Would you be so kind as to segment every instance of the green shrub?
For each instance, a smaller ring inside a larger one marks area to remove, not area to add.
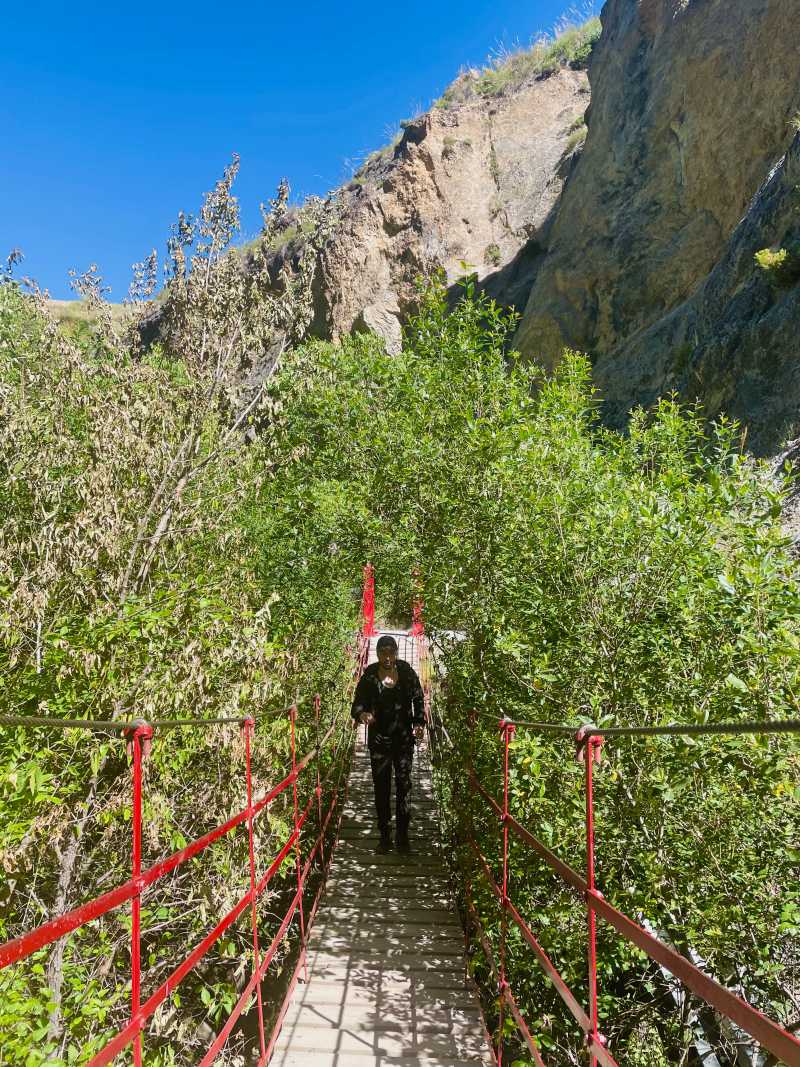
[[[784,248],[776,249],[765,248],[757,252],[754,257],[756,264],[765,274],[772,285],[778,288],[787,288],[793,286],[800,278],[800,256]]]
[[[570,133],[566,143],[565,150],[568,153],[574,151],[585,142],[587,136],[588,130],[585,120],[582,118],[570,126]]]
[[[299,694],[326,693],[327,716],[340,713],[347,676],[346,645],[355,627],[359,569],[344,576],[331,559],[284,574],[280,552],[263,551],[260,504],[270,465],[258,441],[244,435],[264,413],[261,392],[243,393],[241,367],[273,339],[271,313],[283,314],[283,335],[302,317],[301,287],[290,277],[283,297],[261,305],[249,285],[229,248],[237,220],[230,168],[203,205],[196,232],[185,215],[173,240],[170,344],[143,353],[126,347],[109,308],[93,303],[81,336],[67,337],[41,301],[25,295],[7,274],[0,285],[0,710],[61,719],[149,719],[257,715],[253,764],[257,792],[274,783],[286,766],[290,727],[281,710]],[[15,876],[3,884],[0,942],[130,877],[130,776],[123,738],[68,730],[2,728],[0,737],[0,863]],[[128,1018],[129,933],[124,908],[75,933],[64,944],[64,955],[49,950],[0,972],[0,1024],[4,1063],[63,1067],[95,1052]],[[243,803],[242,744],[237,725],[156,734],[147,764],[145,866],[227,819]],[[208,930],[208,916],[228,911],[248,886],[246,843],[234,834],[204,855],[202,889],[187,868],[154,889],[143,906],[145,964],[154,986]],[[155,1066],[171,1064],[170,1044],[195,1060],[205,1046],[203,1027],[217,1027],[237,990],[232,962],[248,953],[248,931],[238,927],[187,977],[171,1009],[149,1023],[147,1062]],[[259,828],[260,848],[272,857],[285,839],[285,808],[280,801]],[[299,742],[305,751],[316,731],[307,704],[300,715]],[[308,555],[295,522],[285,541],[301,559]],[[294,511],[295,501],[271,497],[271,512]],[[94,270],[82,278],[94,297],[102,286]],[[267,906],[261,916],[265,935],[277,928]],[[272,887],[280,893],[288,875],[281,870]],[[314,574],[311,599],[303,573]]]
[[[780,524],[783,490],[767,468],[741,454],[737,427],[724,421],[708,431],[699,412],[666,399],[649,412],[636,411],[625,436],[601,428],[587,360],[569,352],[550,379],[507,354],[516,319],[472,289],[451,313],[443,281],[420,294],[421,313],[407,326],[402,353],[388,361],[379,338],[367,334],[290,349],[266,389],[261,438],[249,445],[227,435],[223,409],[209,405],[201,367],[171,351],[135,361],[116,351],[67,345],[13,288],[0,289],[0,462],[2,674],[7,705],[62,715],[110,716],[121,703],[145,714],[271,707],[297,689],[341,693],[343,645],[356,620],[361,566],[369,559],[377,566],[379,612],[391,620],[412,599],[414,566],[423,568],[427,626],[464,635],[442,651],[448,686],[438,698],[454,748],[438,775],[449,855],[461,859],[462,817],[472,814],[483,851],[496,857],[497,820],[483,821],[460,785],[468,750],[492,790],[500,785],[496,717],[599,725],[783,718],[795,715],[800,678],[800,589]],[[794,1011],[786,992],[798,982],[800,751],[795,739],[742,737],[696,742],[652,738],[608,745],[596,781],[599,886],[611,902],[656,924],[679,947],[696,949],[720,981],[742,985],[754,1004],[786,1023]],[[12,936],[53,898],[43,874],[59,861],[54,851],[86,797],[94,759],[107,760],[98,806],[103,816],[82,859],[80,892],[88,895],[97,878],[125,878],[127,777],[108,749],[15,734],[2,741],[2,859],[26,887],[0,918],[0,936]],[[153,858],[203,821],[216,821],[242,771],[235,732],[152,750],[148,784]],[[601,926],[600,1012],[603,1032],[638,1063],[679,1062],[687,1040],[679,1014],[639,955]],[[582,775],[571,745],[519,730],[512,749],[510,801],[513,813],[573,863],[583,854]],[[74,1049],[90,1049],[128,1013],[121,982],[96,978],[90,960],[125,956],[122,924],[101,922],[70,943],[64,980]],[[571,985],[585,984],[585,919],[570,896],[514,845],[512,896]],[[549,984],[512,939],[507,972],[522,1009],[554,1063],[581,1062],[582,1046]],[[11,1062],[24,1061],[29,1034],[42,1032],[50,1009],[42,963],[2,971],[2,1032],[12,1034]],[[214,855],[206,898],[158,899],[176,939],[160,948],[195,943],[205,907],[220,911],[235,891],[244,852]],[[189,426],[199,431],[189,452],[201,469],[174,498],[175,523],[152,556],[138,530]],[[188,985],[192,1050],[200,1018],[215,1025],[234,988],[226,949],[209,958],[203,982]],[[267,781],[286,758],[286,724],[266,720],[259,732],[258,769]],[[496,948],[500,929],[496,907],[475,878],[477,907]],[[130,553],[148,564],[144,581],[128,581]],[[244,925],[232,952],[247,951]],[[481,712],[473,735],[468,710]]]
[[[500,265],[502,259],[501,255],[501,251],[499,247],[496,243],[490,243],[484,251],[484,261],[485,263],[496,267]]]
[[[672,368],[672,373],[676,376],[680,377],[688,370],[694,348],[693,344],[686,342],[676,348],[673,355]]]
[[[411,597],[410,573],[416,564],[424,570],[426,617],[433,632],[458,631],[465,640],[444,650],[447,688],[439,703],[455,748],[439,779],[450,856],[458,855],[462,814],[472,811],[485,854],[496,857],[497,821],[484,821],[460,786],[470,731],[468,709],[479,709],[473,751],[480,775],[496,793],[499,783],[498,716],[575,724],[694,722],[793,716],[800,677],[800,590],[779,521],[783,494],[768,469],[740,454],[737,427],[724,422],[708,433],[699,412],[666,399],[650,413],[637,412],[624,437],[599,427],[587,360],[568,353],[551,380],[507,357],[506,340],[515,322],[488,300],[463,300],[449,316],[443,289],[424,295],[422,315],[407,328],[403,353],[387,362],[375,338],[347,338],[340,347],[318,344],[288,358],[278,390],[284,401],[275,446],[290,461],[280,476],[302,488],[302,524],[324,522],[330,558],[372,559],[378,567],[379,598],[387,615]],[[609,745],[596,784],[601,888],[613,903],[656,924],[676,945],[694,947],[720,981],[742,984],[750,1000],[786,1023],[794,1010],[783,990],[796,985],[800,899],[796,843],[800,829],[800,753],[796,740],[735,738],[677,742],[654,739]],[[657,977],[634,949],[600,928],[602,1032],[640,1063],[678,1062],[689,1038]],[[572,746],[520,730],[512,748],[511,802],[514,814],[574,863],[583,852],[582,773]],[[585,983],[585,928],[565,890],[513,845],[513,897],[574,988]],[[580,1045],[553,989],[514,940],[508,953],[511,985],[554,1062],[579,1062]],[[475,876],[477,906],[495,948],[499,934],[498,910]],[[660,1035],[648,1060],[647,1043],[655,1017]]]
[[[445,136],[443,140],[442,159],[452,159],[457,153],[457,139],[451,136]]]

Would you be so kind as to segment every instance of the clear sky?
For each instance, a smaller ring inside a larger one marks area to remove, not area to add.
[[[17,246],[26,254],[22,268],[58,299],[71,297],[66,271],[97,262],[118,301],[127,294],[131,265],[156,247],[161,255],[169,228],[179,210],[194,211],[235,151],[242,157],[236,191],[240,199],[245,236],[254,236],[260,227],[259,202],[273,195],[281,175],[290,178],[293,200],[309,193],[324,194],[347,178],[366,154],[390,140],[400,121],[428,107],[464,65],[481,65],[496,47],[527,43],[541,31],[549,30],[570,5],[570,0],[473,0],[469,3],[407,1],[396,3],[194,3],[146,0],[138,5],[44,3],[8,3],[0,27],[0,258]]]

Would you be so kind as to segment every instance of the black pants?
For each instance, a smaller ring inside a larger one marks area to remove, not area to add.
[[[408,832],[409,819],[408,798],[411,791],[413,754],[413,744],[388,748],[370,750],[371,767],[374,787],[378,827],[382,835],[388,835],[390,831],[391,807],[391,788],[392,770],[394,769],[396,807],[396,830],[398,839],[404,838]]]

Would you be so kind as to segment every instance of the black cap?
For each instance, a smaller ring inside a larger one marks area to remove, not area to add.
[[[376,651],[380,651],[383,647],[390,647],[396,651],[398,650],[398,645],[396,640],[391,635],[383,635],[378,640],[376,646]]]

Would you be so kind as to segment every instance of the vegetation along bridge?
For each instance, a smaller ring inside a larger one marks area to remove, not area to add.
[[[224,823],[150,867],[142,868],[143,764],[151,748],[181,729],[207,728],[211,721],[107,722],[2,716],[0,726],[69,728],[116,735],[128,745],[131,774],[131,879],[1,946],[0,967],[12,966],[112,911],[130,906],[130,1014],[128,1023],[88,1061],[92,1067],[108,1064],[127,1051],[137,1066],[147,1061],[146,1034],[150,1020],[215,944],[240,920],[251,923],[249,978],[200,1063],[207,1066],[222,1056],[242,1013],[255,1007],[259,1063],[293,1067],[364,1067],[395,1064],[435,1067],[503,1063],[507,1019],[512,1020],[535,1065],[548,1063],[518,1005],[506,975],[506,940],[515,926],[534,964],[543,968],[584,1037],[588,1064],[614,1067],[618,1061],[599,1028],[596,924],[601,920],[765,1049],[768,1062],[800,1067],[800,1041],[605,899],[595,884],[594,774],[605,742],[645,735],[754,734],[797,731],[797,721],[579,730],[565,725],[492,719],[498,733],[497,759],[503,791],[496,797],[469,766],[462,786],[495,818],[499,829],[497,854],[486,857],[468,827],[463,836],[476,861],[472,868],[495,897],[500,917],[500,952],[494,951],[481,926],[467,873],[460,891],[461,915],[454,908],[449,871],[441,855],[431,770],[438,759],[446,759],[447,732],[430,700],[431,657],[418,603],[411,631],[396,632],[401,654],[420,671],[426,691],[428,737],[414,768],[417,851],[409,855],[375,854],[369,758],[345,706],[324,733],[320,727],[321,699],[286,709],[291,757],[282,781],[254,798],[251,753],[253,718],[213,720],[241,726],[246,806]],[[157,988],[143,995],[142,900],[148,889],[239,828],[247,834],[249,888]],[[585,871],[581,874],[509,814],[509,745],[518,728],[563,737],[585,768]],[[537,857],[585,904],[588,989],[571,989],[536,937],[535,916],[522,916],[513,900],[510,838]],[[484,1023],[477,992],[465,966],[465,931],[483,950],[496,985],[499,1020],[492,1039]],[[258,853],[254,824],[280,796],[291,796],[292,823],[281,847],[266,861]],[[256,905],[279,870],[293,864],[292,888],[276,930],[267,944],[261,934]],[[373,572],[365,570],[364,625],[355,649],[353,683],[375,652]],[[290,980],[275,1003],[264,993],[268,971],[296,933]],[[299,757],[294,733],[298,715],[312,711],[317,726],[315,746]]]

